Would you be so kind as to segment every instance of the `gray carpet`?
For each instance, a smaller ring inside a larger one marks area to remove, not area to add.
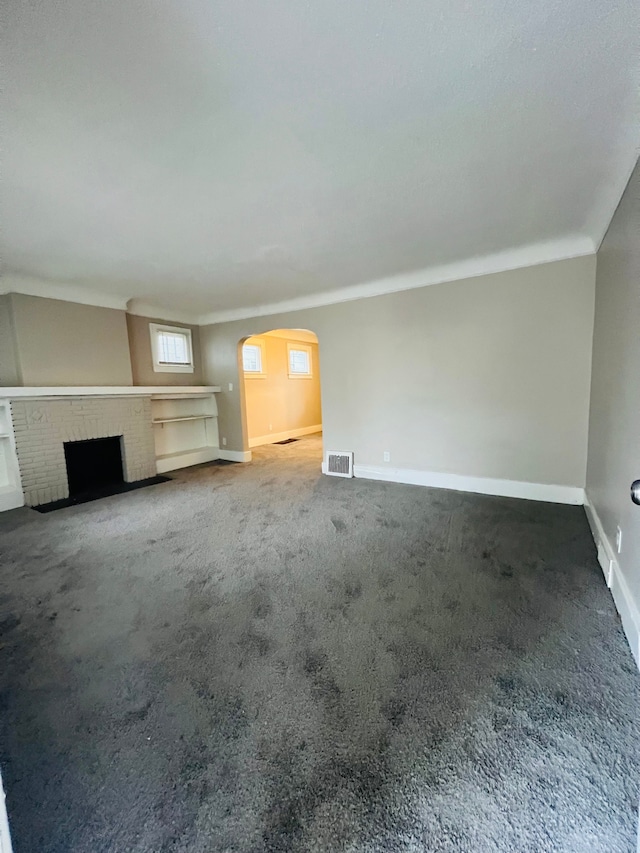
[[[43,516],[27,508],[0,515],[0,757],[16,853],[131,852],[244,853],[418,851],[608,851],[633,851],[640,785],[639,678],[600,572],[583,509],[318,475],[320,439],[313,438],[284,447],[261,448],[250,466],[203,466],[176,474],[175,481]]]

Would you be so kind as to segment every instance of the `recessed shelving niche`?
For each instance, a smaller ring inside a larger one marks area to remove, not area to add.
[[[152,415],[158,474],[219,458],[219,444],[216,401],[213,393],[182,393],[178,394],[158,394],[151,397]]]

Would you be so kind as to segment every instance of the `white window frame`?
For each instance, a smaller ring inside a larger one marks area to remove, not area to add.
[[[267,379],[267,374],[265,356],[265,349],[263,341],[259,340],[248,340],[243,343],[242,350],[242,368],[245,377],[249,379]],[[254,371],[246,370],[244,364],[244,346],[254,347],[260,352],[260,371]]]
[[[149,324],[151,343],[151,347],[154,372],[177,373],[194,373],[194,367],[192,337],[191,329],[184,327],[178,327],[153,323]],[[158,335],[163,332],[167,332],[184,336],[187,344],[189,358],[189,362],[182,364],[161,362],[159,358]]]
[[[287,359],[288,375],[289,379],[313,379],[313,370],[312,347],[298,342],[287,342]],[[291,363],[290,354],[292,350],[306,352],[307,355],[309,371],[306,373],[295,372],[291,370]]]

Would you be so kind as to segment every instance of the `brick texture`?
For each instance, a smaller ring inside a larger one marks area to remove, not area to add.
[[[33,506],[66,498],[69,493],[63,442],[115,436],[123,436],[123,465],[125,482],[133,482],[157,475],[150,398],[86,398],[56,400],[12,400],[11,409],[18,457],[26,505]]]

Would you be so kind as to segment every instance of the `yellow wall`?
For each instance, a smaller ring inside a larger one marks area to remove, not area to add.
[[[276,335],[267,334],[250,338],[244,343],[262,343],[264,357],[263,366],[264,378],[244,376],[246,414],[249,445],[254,446],[303,434],[305,429],[312,427],[318,428],[321,424],[320,374],[319,369],[318,344],[307,339],[299,343],[311,347],[312,379],[302,378],[290,379],[288,375],[288,356],[287,343],[296,343],[295,332],[286,338],[281,330]]]

